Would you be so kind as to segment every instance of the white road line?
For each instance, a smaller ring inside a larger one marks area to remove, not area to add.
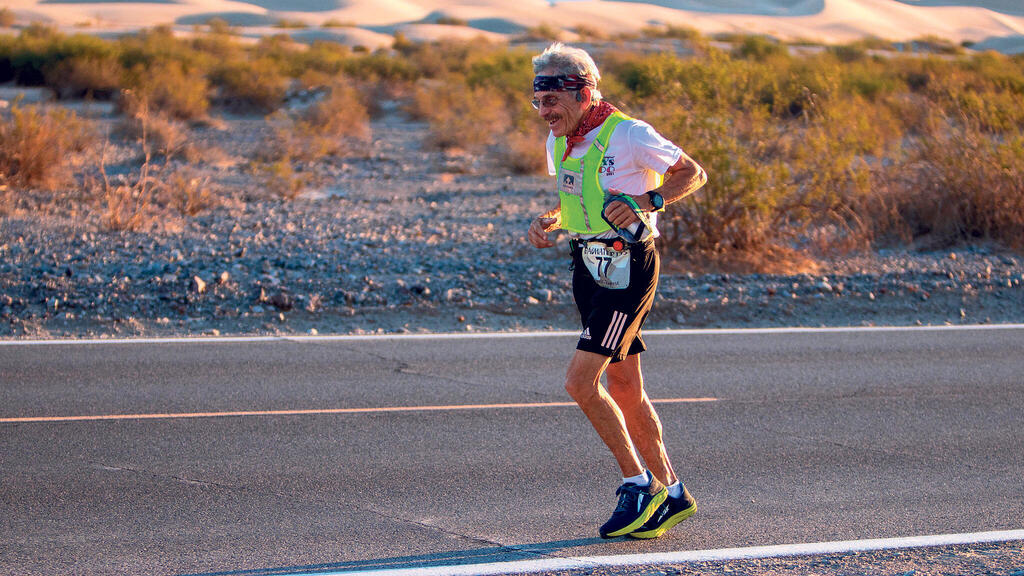
[[[144,337],[134,338],[0,340],[0,346],[130,344],[231,343],[276,342],[299,342],[308,343],[340,341],[425,340],[460,339],[506,339],[548,337],[578,337],[579,331],[530,331],[524,332],[424,333],[404,334],[332,335],[244,336],[208,336],[149,338]],[[644,335],[716,335],[850,333],[899,332],[1018,330],[1024,329],[1024,324],[1011,324],[907,326],[794,327],[742,328],[674,329],[644,330]]]
[[[692,562],[721,561],[872,551],[1024,540],[1024,529],[986,532],[862,540],[764,546],[710,550],[606,556],[553,558],[469,565],[459,565],[377,570],[362,570],[331,572],[317,572],[315,576],[476,576],[530,573],[564,570],[688,563]],[[282,576],[314,576],[309,573],[291,573]]]
[[[435,412],[454,411],[527,409],[559,407],[577,407],[576,402],[548,402],[546,403],[523,403],[408,406],[308,409],[224,411],[191,412],[183,413],[150,413],[50,416],[0,417],[0,424],[73,422],[90,421],[155,420],[163,420],[258,416],[296,416],[353,414]],[[650,399],[653,404],[702,403],[718,402],[718,398],[711,397]]]

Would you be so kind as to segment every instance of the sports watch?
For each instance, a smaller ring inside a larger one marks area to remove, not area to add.
[[[664,206],[664,200],[663,196],[659,193],[655,191],[651,190],[651,191],[646,192],[652,206],[652,211],[656,211],[661,210]]]

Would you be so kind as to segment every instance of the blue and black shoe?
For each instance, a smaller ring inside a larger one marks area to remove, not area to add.
[[[613,538],[629,534],[643,526],[666,499],[668,495],[666,487],[653,476],[648,486],[639,486],[635,484],[624,484],[617,489],[616,493],[619,497],[618,504],[610,519],[600,529],[600,537],[605,538]]]
[[[671,528],[693,515],[697,509],[697,502],[683,485],[681,497],[677,498],[668,497],[664,502],[652,515],[648,521],[637,530],[629,534],[630,538],[651,539],[659,537]]]

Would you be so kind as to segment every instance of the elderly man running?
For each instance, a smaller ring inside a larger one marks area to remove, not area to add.
[[[640,331],[655,299],[660,262],[655,245],[658,212],[702,187],[707,178],[703,169],[677,146],[660,135],[649,124],[629,117],[602,99],[598,86],[601,75],[591,56],[583,50],[554,43],[532,60],[535,75],[533,104],[550,129],[546,145],[549,173],[555,176],[560,205],[532,221],[527,237],[537,249],[556,245],[549,234],[560,228],[568,231],[572,253],[573,291],[583,329],[567,372],[565,387],[613,454],[624,479],[617,491],[618,506],[599,532],[604,539],[627,535],[639,538],[655,538],[696,512],[696,502],[675,474],[664,445],[660,420],[645,392],[639,356],[646,348]],[[607,390],[600,382],[603,373],[607,373]]]

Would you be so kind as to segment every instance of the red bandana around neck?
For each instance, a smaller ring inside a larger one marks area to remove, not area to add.
[[[612,114],[617,111],[617,108],[608,102],[602,100],[596,105],[590,108],[584,115],[574,132],[570,135],[566,135],[566,146],[562,161],[566,160],[575,145],[583,141],[586,134],[592,130],[602,125],[607,118]]]

